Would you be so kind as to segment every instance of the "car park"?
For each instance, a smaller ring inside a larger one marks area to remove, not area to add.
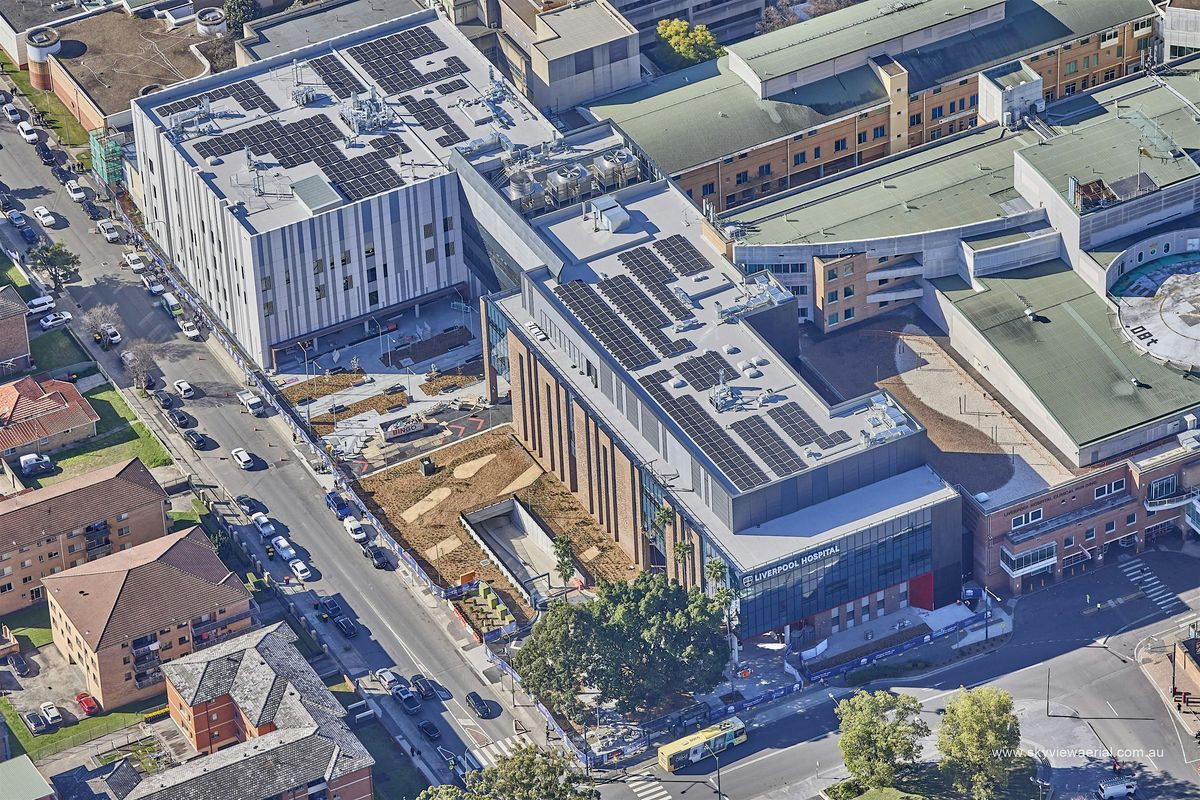
[[[39,326],[44,330],[48,330],[65,325],[73,319],[71,312],[61,311],[55,311],[42,318],[39,322]]]
[[[204,450],[208,445],[208,439],[204,434],[192,429],[187,429],[182,432],[183,437],[192,448],[196,450]]]
[[[75,701],[86,716],[93,716],[99,713],[101,708],[98,702],[87,692],[81,692],[74,697]]]
[[[164,411],[164,416],[168,419],[171,424],[180,429],[187,427],[191,421],[190,417],[184,412],[178,409],[172,408]]]
[[[366,542],[370,537],[366,528],[355,516],[350,516],[343,519],[343,524],[347,532],[354,541],[360,543]]]
[[[341,605],[334,599],[327,596],[321,596],[317,602],[317,610],[321,613],[326,615],[331,618],[335,618],[341,615]]]
[[[276,536],[271,539],[270,545],[280,557],[289,562],[296,561],[300,563],[294,548],[286,537],[282,536]]]
[[[43,717],[38,713],[29,712],[22,715],[22,718],[33,735],[37,736],[47,732],[49,730],[49,726]]]
[[[270,537],[275,534],[276,528],[269,520],[266,514],[260,512],[256,512],[251,515],[251,521],[257,530],[261,538],[265,539]]]
[[[177,317],[176,321],[179,328],[185,335],[189,339],[195,341],[200,339],[202,335],[198,327],[192,321]]]
[[[67,181],[65,186],[68,196],[75,202],[82,202],[87,199],[86,193],[76,180],[72,179]]]
[[[6,662],[9,668],[19,677],[25,677],[31,675],[31,670],[28,661],[19,653],[12,653],[7,658]]]
[[[161,390],[155,390],[152,394],[153,397],[160,407],[160,408],[165,410],[171,408],[173,404],[173,399],[171,395],[165,391],[160,389]]]
[[[352,638],[356,636],[358,632],[357,627],[352,620],[345,616],[335,618],[334,623],[345,637]]]
[[[99,332],[109,345],[113,345],[118,344],[122,341],[122,337],[119,331],[113,325],[105,323],[100,326]]]
[[[117,243],[121,238],[121,234],[118,227],[108,220],[100,220],[97,225],[98,232],[110,243]]]
[[[44,143],[39,142],[35,146],[35,151],[37,154],[43,165],[49,166],[55,164],[55,157],[51,149]]]
[[[47,295],[43,295],[32,299],[27,303],[27,310],[26,315],[31,316],[40,314],[44,314],[55,309],[56,305],[55,299],[51,296]]]
[[[19,462],[22,475],[29,477],[51,473],[55,470],[54,462],[51,457],[43,454],[25,454],[20,457]]]
[[[465,697],[466,702],[479,718],[483,719],[488,717],[490,713],[488,706],[477,692],[471,691]]]
[[[417,673],[412,676],[411,680],[411,684],[420,696],[425,699],[431,699],[437,695],[430,681],[421,674]]]
[[[33,213],[38,222],[45,227],[50,227],[54,226],[56,219],[52,212],[46,206],[38,206],[33,209]]]
[[[440,731],[432,721],[424,719],[419,722],[417,726],[422,735],[429,741],[436,741],[440,739],[441,735]]]
[[[402,685],[400,677],[389,668],[376,669],[372,674],[383,686],[387,691],[391,692],[394,688]]]
[[[325,494],[325,501],[328,508],[333,511],[339,520],[343,520],[352,515],[352,510],[350,506],[343,496],[338,491],[331,491]]]
[[[251,515],[257,511],[261,510],[266,511],[259,502],[250,496],[244,494],[236,496],[235,501],[244,514]]]
[[[294,576],[301,581],[311,578],[311,571],[307,564],[302,560],[298,558],[294,558],[288,562],[289,568]]]
[[[31,228],[27,225],[18,226],[18,232],[28,245],[32,245],[37,244],[41,237]]]
[[[12,208],[6,212],[6,216],[9,222],[15,226],[22,226],[27,224],[26,218],[24,216],[18,209]]]
[[[176,390],[183,399],[192,399],[194,396],[194,390],[188,382],[184,380],[176,380],[173,385]]]
[[[18,130],[23,140],[29,144],[37,144],[39,140],[38,134],[36,129],[26,121],[21,121],[17,123]]]
[[[406,714],[413,715],[419,713],[421,709],[421,702],[410,689],[403,687],[397,687],[393,692],[393,696],[399,701]]]
[[[254,463],[253,457],[243,448],[236,448],[231,451],[231,455],[236,464],[243,470],[247,470],[251,469]]]
[[[51,726],[61,724],[63,720],[61,713],[57,707],[53,702],[48,701],[41,704],[40,711],[47,724]]]
[[[145,288],[150,294],[155,296],[164,294],[166,290],[165,287],[157,277],[150,274],[142,276],[142,283]]]
[[[125,253],[123,257],[123,264],[135,274],[139,274],[145,271],[148,267],[147,262],[137,253]]]

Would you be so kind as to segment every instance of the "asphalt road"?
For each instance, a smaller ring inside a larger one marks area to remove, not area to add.
[[[59,299],[58,310],[73,310],[76,327],[82,313],[96,304],[111,303],[119,309],[124,345],[141,338],[153,344],[165,385],[185,378],[198,394],[181,406],[194,420],[194,425],[216,442],[215,447],[195,454],[165,422],[153,402],[126,391],[126,397],[152,425],[199,484],[219,485],[232,494],[248,493],[265,503],[273,520],[311,563],[315,574],[307,587],[335,597],[361,628],[358,637],[347,643],[334,631],[327,639],[355,676],[370,669],[393,665],[407,677],[419,671],[443,688],[443,700],[426,703],[419,717],[408,717],[385,695],[379,704],[444,781],[449,775],[434,749],[414,729],[419,718],[434,720],[443,734],[438,744],[457,754],[467,747],[503,752],[514,736],[514,716],[498,702],[507,696],[500,684],[486,685],[467,662],[463,652],[477,646],[442,605],[427,594],[408,589],[401,571],[376,571],[322,501],[325,488],[299,459],[281,423],[245,414],[234,397],[240,376],[209,336],[202,342],[189,342],[132,273],[120,266],[124,247],[106,243],[47,168],[34,157],[33,148],[20,140],[12,124],[0,125],[0,177],[23,212],[44,204],[59,217],[55,227],[43,233],[77,253],[83,262],[80,279],[66,286],[70,300]],[[123,344],[111,352],[93,352],[124,389],[130,388],[117,359]],[[463,696],[477,690],[490,705],[492,717],[481,721],[464,706]],[[256,470],[241,471],[228,456],[232,447],[244,447],[260,458]],[[2,222],[0,232],[12,244],[20,240],[7,222]],[[312,612],[309,596],[296,595],[300,611]],[[278,562],[269,564],[278,578],[284,576],[286,567]],[[535,724],[530,713],[520,712],[530,728]],[[249,540],[258,541],[248,525]],[[85,340],[91,335],[76,328]]]

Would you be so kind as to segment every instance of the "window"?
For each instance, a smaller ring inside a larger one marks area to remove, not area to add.
[[[340,262],[342,266],[348,265],[351,259],[351,255],[349,250],[344,250],[341,255]]]
[[[725,207],[731,207],[736,205],[736,194],[728,194],[725,198]]]
[[[428,239],[434,235],[434,228],[432,223],[425,223],[423,226],[423,236]]]
[[[1064,86],[1064,96],[1069,96],[1073,95],[1076,91],[1077,87],[1075,82],[1071,82]]]
[[[353,288],[353,276],[349,275],[343,278],[343,291],[347,291]]]
[[[834,144],[834,148],[835,152],[841,152],[847,150],[847,142],[846,138],[841,138],[836,140]]]
[[[1078,61],[1070,61],[1065,65],[1064,74],[1069,75],[1077,73],[1078,69]]]
[[[273,301],[265,301],[263,304],[263,316],[271,316],[275,313]]]
[[[748,171],[741,171],[736,174],[735,183],[738,185],[740,185],[748,183]]]
[[[447,242],[444,246],[444,253],[446,257],[451,257],[455,255],[456,251],[456,246],[455,242]]]
[[[922,116],[919,112],[915,114],[911,114],[909,123],[910,127],[915,127],[920,125],[922,121]]]
[[[941,119],[944,115],[944,111],[943,107],[939,105],[930,110],[930,119]]]
[[[432,248],[425,250],[425,263],[433,263],[436,259],[436,250]]]
[[[844,299],[854,296],[854,286],[847,286],[843,288],[842,295]]]
[[[1063,547],[1066,548],[1072,547],[1074,544],[1074,536],[1066,536],[1063,541]]]
[[[875,139],[883,138],[886,134],[885,126],[875,126],[872,132],[872,138]]]
[[[1135,36],[1142,36],[1152,31],[1153,25],[1153,19],[1148,18],[1135,22],[1133,28]],[[1141,47],[1139,42],[1139,49],[1146,49]]]
[[[828,268],[826,277],[828,281],[836,280],[838,277],[836,266],[832,268]]]
[[[711,182],[703,184],[702,189],[702,197],[706,197],[711,195],[715,193],[715,183]]]
[[[1136,512],[1129,512],[1126,517],[1126,525],[1129,526],[1136,524],[1137,518]]]
[[[379,304],[379,293],[377,290],[373,290],[368,293],[368,304],[372,306]]]
[[[821,158],[821,147],[817,146],[813,148],[813,157],[815,161]]]
[[[262,291],[270,291],[273,287],[273,280],[271,276],[264,276],[261,280],[261,287]]]
[[[1178,479],[1176,475],[1168,475],[1150,482],[1148,494],[1149,499],[1159,499],[1173,495],[1177,492],[1178,484]]]
[[[610,43],[608,47],[608,60],[610,64],[619,62],[629,58],[629,39],[620,39]]]
[[[1116,528],[1116,524],[1115,520],[1110,520],[1105,523],[1105,530],[1106,534],[1114,532]]]
[[[1147,38],[1142,38],[1137,40],[1137,51],[1141,52],[1149,49],[1152,40]]]
[[[375,247],[372,243],[364,248],[364,258],[369,258],[375,256]]]
[[[1085,530],[1084,537],[1084,541],[1092,541],[1095,537],[1095,527],[1089,527]]]
[[[805,163],[807,159],[807,155],[805,151],[802,151],[793,155],[793,161],[794,165],[800,165]]]
[[[940,139],[942,135],[942,130],[939,128],[935,128],[930,131],[929,136],[930,141]]]
[[[854,318],[856,310],[852,308],[844,310],[843,316],[844,320],[850,320]]]
[[[834,303],[838,301],[839,297],[837,290],[832,290],[827,293],[827,303]]]
[[[857,134],[857,143],[861,145],[867,143],[867,132],[862,131]]]
[[[1102,47],[1116,42],[1119,37],[1119,31],[1115,29],[1102,33],[1100,36],[1100,44]]]
[[[314,274],[319,274],[323,272],[325,267],[325,262],[324,258],[318,258],[314,259],[313,270]]]
[[[326,298],[327,294],[326,284],[320,284],[315,287],[315,296],[317,300],[322,300]]]
[[[1103,81],[1111,81],[1116,79],[1116,69],[1106,70],[1103,74]]]
[[[978,105],[978,94],[973,94],[969,96],[968,103],[969,107],[974,108]]]
[[[118,528],[117,533],[118,537],[124,537],[130,535],[131,531],[131,528],[127,526]]]
[[[1042,510],[1039,508],[1027,512],[1021,515],[1012,518],[1011,525],[1011,529],[1015,530],[1026,525],[1040,521],[1042,518]]]
[[[771,175],[772,167],[770,163],[759,165],[758,172],[759,177],[765,177]]]
[[[837,324],[838,320],[838,315],[835,311],[827,316],[827,327],[831,327]]]
[[[366,279],[368,283],[372,283],[377,281],[377,269],[374,267],[369,267],[366,271]]]
[[[1125,479],[1121,478],[1109,484],[1096,487],[1094,496],[1097,500],[1109,495],[1124,491],[1125,487]]]

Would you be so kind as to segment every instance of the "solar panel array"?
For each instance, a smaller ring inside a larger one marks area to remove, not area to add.
[[[695,314],[665,285],[676,280],[676,276],[647,247],[638,247],[618,254],[618,260],[654,298],[667,313],[677,320],[691,319]]]
[[[388,157],[410,150],[395,133],[384,134],[372,142],[373,150],[348,159],[340,145],[344,134],[327,115],[319,114],[289,123],[282,123],[272,119],[253,125],[235,129],[196,144],[196,152],[201,158],[220,157],[248,148],[256,155],[272,154],[283,169],[314,162],[350,201],[362,199],[404,185],[404,181],[386,161]]]
[[[655,355],[646,344],[600,297],[591,287],[578,280],[572,280],[555,288],[555,294],[615,358],[626,369],[637,369],[656,360]]]
[[[770,481],[768,476],[722,428],[694,397],[685,395],[677,398],[672,398],[663,403],[664,408],[688,435],[712,460],[723,473],[743,492]]]
[[[436,90],[439,94],[444,96],[469,88],[469,84],[464,79],[455,79],[446,83],[436,86]]]
[[[681,376],[696,390],[703,391],[717,385],[720,381],[720,374],[723,369],[727,380],[738,376],[738,372],[730,362],[717,352],[709,350],[703,353],[681,362],[676,367]]]
[[[447,49],[447,45],[427,26],[419,26],[350,48],[348,52],[384,90],[386,94],[397,94],[411,91],[431,83],[444,81],[469,71],[467,65],[457,55],[445,58],[444,67],[423,73],[417,69],[414,63],[433,54]]]
[[[437,138],[437,143],[444,147],[448,147],[466,141],[468,137],[437,102],[428,98],[417,99],[411,95],[405,95],[398,98],[397,102],[404,105],[419,126],[430,132],[443,131],[444,135]]]
[[[177,112],[191,110],[198,106],[201,97],[206,97],[211,103],[226,98],[232,98],[247,111],[258,110],[267,113],[274,113],[280,110],[277,106],[253,80],[247,79],[232,84],[206,91],[201,95],[167,104],[157,107],[156,111],[161,116],[168,116]]]
[[[778,476],[783,477],[804,470],[805,466],[804,462],[792,452],[792,448],[760,417],[749,417],[732,423],[729,427],[749,445],[754,451]]]
[[[824,432],[806,412],[796,402],[788,402],[767,411],[768,415],[797,444],[803,447],[814,443],[821,449],[827,449],[839,444],[850,441],[851,437],[843,431]]]
[[[362,93],[366,92],[366,88],[357,78],[336,56],[330,54],[311,59],[308,63],[334,94],[341,99],[350,98],[355,92]]]
[[[688,339],[671,340],[660,330],[672,322],[627,275],[618,275],[611,278],[602,279],[596,286],[599,290],[638,331],[654,349],[664,357],[674,357],[694,348],[694,344]]]
[[[695,246],[680,234],[674,234],[653,243],[653,247],[664,260],[680,275],[686,277],[694,275],[712,268],[711,263],[707,261]]]

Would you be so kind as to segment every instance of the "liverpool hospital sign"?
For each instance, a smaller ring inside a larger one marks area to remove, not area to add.
[[[772,578],[776,576],[830,557],[840,553],[840,544],[833,544],[818,550],[811,551],[789,561],[777,564],[754,573],[747,574],[742,577],[742,584],[744,588],[749,588],[759,582]]]

